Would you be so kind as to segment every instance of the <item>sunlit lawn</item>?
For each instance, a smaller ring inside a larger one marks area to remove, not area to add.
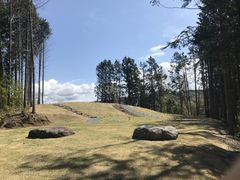
[[[58,139],[30,140],[26,138],[31,127],[19,129],[7,130],[0,130],[0,179],[94,179],[92,178],[104,179],[108,178],[113,179],[120,178],[147,179],[157,178],[176,179],[218,179],[223,173],[226,168],[232,163],[232,159],[235,158],[239,151],[239,145],[237,141],[225,138],[212,128],[218,124],[215,120],[210,124],[210,120],[184,119],[180,120],[171,115],[163,114],[143,109],[130,107],[139,112],[143,112],[150,117],[133,117],[115,109],[111,104],[89,103],[68,103],[67,105],[92,116],[96,116],[100,118],[100,123],[94,124],[88,123],[86,118],[52,105],[37,106],[38,113],[47,115],[52,122],[49,126],[61,126],[68,127],[74,130],[76,134],[68,137]],[[142,141],[135,141],[131,139],[134,128],[141,124],[172,125],[178,128],[180,132],[179,138],[175,141],[164,141],[160,142]]]

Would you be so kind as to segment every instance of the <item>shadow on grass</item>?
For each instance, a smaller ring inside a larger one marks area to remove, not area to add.
[[[210,144],[205,144],[197,147],[193,146],[185,146],[185,145],[174,148],[167,149],[161,148],[153,151],[155,152],[153,153],[161,155],[164,152],[169,152],[171,155],[170,159],[175,161],[178,164],[160,172],[156,175],[151,177],[157,178],[158,177],[167,177],[172,174],[176,174],[178,175],[173,177],[177,178],[181,178],[194,179],[195,176],[200,176],[204,179],[206,175],[203,170],[205,170],[209,172],[211,176],[217,177],[221,177],[226,170],[226,169],[230,167],[235,159],[239,156],[239,152],[235,151],[228,151],[217,146]]]
[[[58,155],[57,153],[44,155],[38,154],[32,155],[27,157],[26,162],[18,167],[19,173],[26,171],[40,172],[43,171],[50,171],[48,172],[59,170],[67,173],[63,176],[56,177],[55,179],[84,179],[88,178],[93,179],[137,179],[141,178],[148,179],[153,179],[169,177],[172,179],[193,179],[196,177],[200,177],[203,179],[209,178],[206,173],[206,171],[212,176],[219,178],[227,168],[229,168],[233,161],[239,154],[240,152],[228,151],[212,144],[207,144],[199,146],[187,146],[183,145],[177,146],[172,143],[159,146],[160,145],[153,145],[147,148],[140,148],[136,151],[131,153],[123,159],[117,159],[103,152],[110,147],[119,146],[129,148],[126,144],[135,143],[138,145],[136,141],[131,141],[120,144],[116,144],[95,148],[95,150],[100,150],[95,153],[89,154],[89,149],[77,151],[68,154],[63,157]],[[156,156],[156,159],[151,158]],[[149,173],[142,173],[147,171]],[[161,159],[163,157],[165,161]]]

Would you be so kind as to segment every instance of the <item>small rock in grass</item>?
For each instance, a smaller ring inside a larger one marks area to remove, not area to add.
[[[100,123],[101,119],[97,117],[90,117],[87,121],[87,123],[92,124],[96,124]]]

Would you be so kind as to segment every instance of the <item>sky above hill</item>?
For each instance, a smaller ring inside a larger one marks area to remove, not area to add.
[[[71,101],[91,101],[95,99],[94,94],[94,83],[96,83],[96,74],[95,70],[98,63],[105,59],[109,59],[113,60],[117,59],[121,60],[125,55],[135,59],[138,64],[142,61],[146,60],[150,55],[154,57],[158,63],[167,67],[172,55],[175,50],[167,50],[161,51],[160,48],[177,35],[188,26],[196,25],[198,11],[194,10],[172,9],[167,9],[160,7],[150,5],[149,0],[60,0],[51,0],[45,6],[39,9],[40,15],[48,20],[52,29],[53,34],[48,43],[47,61],[46,70],[46,102]],[[169,6],[169,0],[161,1]],[[177,1],[172,2],[177,6]]]

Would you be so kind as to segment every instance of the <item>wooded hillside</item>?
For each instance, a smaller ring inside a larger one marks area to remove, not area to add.
[[[145,62],[141,63],[139,70],[134,61],[130,58],[124,58],[122,65],[122,83],[114,77],[120,77],[116,71],[115,62],[112,66],[110,61],[102,61],[97,68],[98,84],[96,91],[98,99],[103,102],[118,102],[114,99],[121,99],[120,95],[126,99],[123,102],[149,108],[160,111],[193,115],[198,115],[203,113],[208,117],[221,120],[225,123],[231,134],[235,134],[239,132],[240,118],[240,2],[236,0],[227,1],[223,0],[201,0],[197,1],[183,0],[183,5],[180,7],[167,7],[158,0],[152,0],[151,4],[161,6],[165,8],[176,9],[184,8],[190,10],[198,9],[199,11],[197,26],[193,27],[189,26],[163,48],[173,48],[177,50],[171,61],[172,67],[170,74],[171,81],[168,86],[164,85],[165,76],[161,71],[161,69],[151,57]],[[194,97],[191,98],[188,78],[189,74],[188,69],[193,69],[194,75],[195,90]],[[111,70],[102,68],[107,64]],[[188,6],[192,3],[196,4],[193,8]],[[197,81],[200,81],[201,87],[197,87]],[[126,67],[126,60],[130,61]],[[107,82],[105,77],[109,74]],[[129,72],[133,73],[130,76]],[[128,76],[132,78],[127,79]]]

